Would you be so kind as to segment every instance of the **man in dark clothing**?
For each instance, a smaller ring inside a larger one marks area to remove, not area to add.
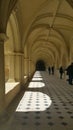
[[[51,74],[51,68],[49,66],[48,69],[49,74]]]
[[[59,69],[60,77],[61,80],[64,72],[62,65]]]
[[[73,63],[70,64],[72,65],[69,65],[67,69],[65,70],[67,70],[67,74],[69,77],[69,84],[73,85],[72,84],[73,76]]]
[[[51,67],[52,73],[54,76],[54,66]]]

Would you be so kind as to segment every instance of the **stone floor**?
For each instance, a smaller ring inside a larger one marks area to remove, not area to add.
[[[54,75],[49,75],[48,72],[41,72],[37,71],[34,75],[31,82],[30,83],[27,90],[18,95],[19,97],[16,98],[14,102],[10,105],[10,108],[8,108],[9,120],[2,125],[1,123],[0,130],[73,130],[73,86],[69,85],[67,81],[63,79],[60,79]]]

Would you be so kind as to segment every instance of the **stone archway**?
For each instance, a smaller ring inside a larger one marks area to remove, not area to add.
[[[45,64],[43,60],[38,60],[36,64],[36,70],[45,71],[46,69]]]

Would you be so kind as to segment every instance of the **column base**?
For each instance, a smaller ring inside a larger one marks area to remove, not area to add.
[[[7,83],[8,82],[15,82],[15,80],[13,79],[8,79]]]
[[[0,114],[0,125],[1,125],[8,121],[9,117],[8,113],[5,111],[1,113]]]

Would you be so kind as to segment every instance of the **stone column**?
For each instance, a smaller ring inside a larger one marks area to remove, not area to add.
[[[35,70],[35,68],[34,64],[32,60],[29,60],[29,76],[31,77],[33,74]]]
[[[31,60],[29,58],[29,78],[31,75]]]
[[[33,61],[32,62],[32,73],[36,72],[35,71],[35,65]]]
[[[21,60],[21,83],[24,88],[24,53],[22,53]]]
[[[19,82],[23,84],[24,80],[24,54],[20,52],[18,53],[17,51],[15,54],[15,59],[14,57],[15,62],[14,60],[15,64],[15,79],[18,83]]]
[[[0,122],[3,118],[5,113],[5,69],[4,56],[4,40],[6,40],[6,38],[5,34],[0,34],[0,119],[1,117]]]
[[[24,79],[28,78],[26,79],[28,79],[29,75],[29,58],[24,58]]]
[[[0,112],[4,109],[5,103],[5,78],[4,65],[4,44],[1,40],[0,42]]]
[[[8,82],[15,82],[14,75],[14,53],[10,53],[8,54],[9,56],[9,78]]]

